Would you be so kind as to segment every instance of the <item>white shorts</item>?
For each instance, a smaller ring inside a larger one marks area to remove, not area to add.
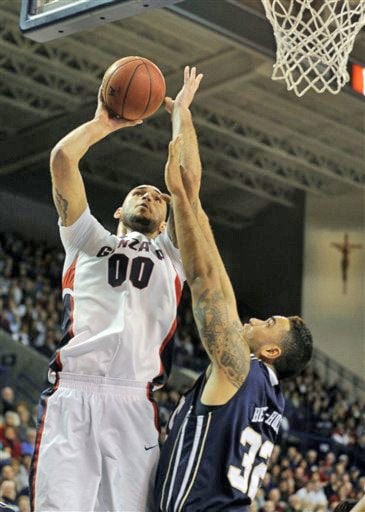
[[[54,511],[71,512],[144,512],[152,510],[151,504],[155,471],[159,456],[158,433],[156,426],[156,409],[148,398],[147,383],[65,374],[61,371],[59,380],[49,397],[42,396],[44,411],[39,427],[31,476],[33,511],[38,512]]]

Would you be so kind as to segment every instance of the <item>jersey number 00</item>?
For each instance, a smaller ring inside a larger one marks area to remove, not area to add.
[[[142,289],[147,287],[151,276],[154,265],[153,261],[148,258],[140,256],[138,257],[132,258],[131,265],[129,271],[129,275],[127,276],[129,260],[131,260],[124,254],[113,254],[108,261],[108,283],[113,287],[121,286],[128,277],[135,288]]]

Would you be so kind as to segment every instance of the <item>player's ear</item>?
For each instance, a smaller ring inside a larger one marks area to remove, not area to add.
[[[282,352],[282,350],[280,346],[274,343],[268,343],[261,347],[260,353],[260,357],[270,364],[272,364],[277,358],[281,356]]]
[[[167,225],[167,223],[168,222],[164,221],[160,224],[158,231],[159,234],[163,233],[166,229]]]
[[[121,220],[122,218],[122,207],[118,207],[114,213],[113,217],[116,219]]]

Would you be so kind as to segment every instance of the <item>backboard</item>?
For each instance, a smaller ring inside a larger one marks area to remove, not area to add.
[[[24,35],[38,42],[45,42],[100,25],[109,23],[119,19],[134,16],[142,13],[147,10],[164,7],[178,2],[181,0],[21,0],[21,8],[19,26]]]

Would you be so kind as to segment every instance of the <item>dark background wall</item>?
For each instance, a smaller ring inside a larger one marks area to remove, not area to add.
[[[242,231],[226,230],[219,226],[214,226],[214,231],[222,254],[229,271],[243,314],[245,308],[250,312],[264,317],[279,314],[285,315],[300,314],[301,308],[303,257],[303,238],[304,198],[303,194],[298,194],[295,208],[288,208],[274,205],[269,207],[258,215],[253,225]]]

